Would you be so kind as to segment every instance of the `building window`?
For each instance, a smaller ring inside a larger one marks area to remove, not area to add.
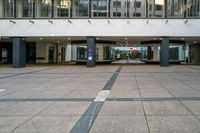
[[[0,17],[14,17],[14,0],[0,0]]]
[[[113,8],[121,8],[121,1],[113,1]]]
[[[134,7],[137,8],[141,8],[141,2],[139,2],[135,1],[134,3]]]
[[[167,0],[167,16],[170,17],[184,17],[184,9],[183,11],[184,5],[184,1],[182,0],[172,0],[174,1],[170,0]]]
[[[113,17],[121,17],[121,12],[114,12],[113,15]]]
[[[187,16],[190,17],[200,17],[200,0],[187,0]]]
[[[51,0],[36,0],[35,7],[36,16],[37,18],[44,17],[51,17],[52,9],[52,4]]]
[[[17,0],[16,3],[17,1],[16,6],[17,9],[16,10],[17,17],[33,17],[33,0]]]
[[[108,4],[107,0],[92,0],[92,17],[107,17],[108,15]]]
[[[164,0],[148,0],[148,8],[149,8],[148,12],[148,16],[151,17],[164,17]]]
[[[72,16],[75,17],[88,17],[89,15],[88,16],[89,12],[88,14],[89,9],[88,11],[89,5],[88,0],[73,0],[72,7]]]
[[[130,4],[129,8],[130,6],[129,11],[129,17],[143,17],[143,19],[146,15],[146,0],[130,0],[129,6]]]
[[[127,5],[126,7],[127,1],[123,2],[122,2],[118,0],[111,0],[111,3],[114,3],[110,5],[110,9],[111,17],[118,17],[122,18],[126,17],[127,9]]]
[[[57,17],[69,17],[70,5],[69,0],[55,0],[54,9],[54,16]]]

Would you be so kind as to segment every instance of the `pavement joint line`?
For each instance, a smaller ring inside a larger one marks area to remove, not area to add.
[[[101,109],[107,97],[110,92],[110,91],[118,76],[118,75],[122,68],[122,66],[120,66],[113,74],[107,82],[104,87],[98,94],[94,101],[92,102],[88,108],[76,123],[71,130],[70,133],[88,133],[90,130],[93,124]]]
[[[136,84],[139,94],[139,95],[141,99],[140,101],[141,101],[143,111],[145,119],[147,126],[148,132],[151,133],[150,127],[148,121],[147,115],[144,107],[144,103],[143,102],[141,93],[140,88],[137,81],[136,75],[134,73],[134,79],[135,77]]]
[[[124,102],[128,101],[132,102],[143,101],[148,102],[148,101],[152,102],[163,101],[200,101],[200,97],[162,97],[158,98],[153,97],[149,98],[107,98],[104,100],[104,98],[102,98],[103,100],[99,100],[96,98],[0,98],[0,103],[3,102],[49,102],[53,101],[60,102],[86,102],[99,101],[111,101],[109,102],[115,101],[119,101]],[[109,93],[111,92],[109,91],[108,91]]]
[[[51,69],[55,69],[53,68],[47,68],[45,69],[37,70],[28,72],[18,73],[13,75],[9,75],[4,77],[0,77],[0,79],[3,79],[13,77],[24,75],[28,74],[32,74],[38,72],[45,71]]]
[[[45,107],[45,108],[41,110],[37,113],[23,122],[9,132],[10,133],[14,132],[14,131],[22,126],[26,123],[31,120],[37,116],[42,112],[47,109],[56,102],[52,102],[54,103],[51,103]]]
[[[198,118],[198,116],[189,109],[181,100],[177,99],[178,102],[184,106],[182,107],[186,107],[184,108],[189,111],[200,123],[200,118]],[[175,96],[163,85],[161,81],[159,81],[159,78],[158,80],[157,78],[152,75],[156,80],[157,79],[157,81],[158,81],[161,86],[173,97],[176,98],[176,96]],[[166,74],[170,77],[172,77],[168,74]]]

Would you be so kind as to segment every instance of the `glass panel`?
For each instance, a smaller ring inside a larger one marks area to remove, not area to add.
[[[131,0],[130,3],[129,12],[129,16],[132,17],[145,17],[146,15],[146,0]]]
[[[187,11],[188,17],[196,17],[196,16],[200,17],[200,0],[187,0]]]
[[[110,7],[110,13],[111,17],[123,17],[121,18],[126,17],[127,11],[127,1],[126,0],[122,1],[118,0],[111,0],[110,5],[111,9]]]
[[[164,0],[148,0],[148,16],[151,17],[164,17]]]
[[[57,0],[55,1],[54,10],[54,16],[57,17],[69,17],[70,5],[69,1],[70,2],[69,0]]]
[[[36,17],[51,17],[52,9],[52,5],[51,0],[36,0]]]
[[[72,13],[72,16],[75,17],[88,17],[88,8],[89,8],[88,4],[88,0],[73,0],[73,4],[72,11],[73,9]]]
[[[92,0],[92,17],[107,17],[108,15],[108,4],[107,0]]]
[[[167,0],[167,16],[172,17],[184,17],[184,12],[183,14],[184,9],[183,11],[184,5],[184,1],[182,0]]]
[[[17,17],[32,17],[33,15],[33,11],[32,13],[33,9],[33,0],[17,0],[17,7],[16,5],[17,11],[16,10],[17,14]]]
[[[0,17],[14,17],[14,0],[0,0]]]

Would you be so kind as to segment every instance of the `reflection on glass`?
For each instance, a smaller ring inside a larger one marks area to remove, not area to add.
[[[200,17],[200,0],[187,0],[187,11],[188,17]]]
[[[146,12],[146,0],[131,0],[130,3],[129,12],[129,16],[132,17],[145,17],[146,15],[145,16]]]
[[[72,16],[75,17],[88,17],[88,8],[89,8],[88,4],[88,0],[73,0],[72,7]]]
[[[51,0],[36,0],[36,5],[35,3],[36,7],[35,5],[36,9],[36,17],[51,17],[52,9],[52,5]]]
[[[151,17],[164,17],[164,0],[148,0],[148,14],[149,12],[148,16]]]
[[[33,15],[33,0],[17,0],[17,4],[16,9],[17,7],[16,13],[17,11],[17,17],[32,17]]]
[[[111,45],[109,44],[96,44],[96,51],[95,55],[96,61],[107,61],[111,60]],[[73,44],[72,47],[72,60],[75,61],[86,61],[87,59],[87,44]]]
[[[14,17],[14,0],[0,0],[0,17]]]
[[[170,17],[183,17],[184,15],[183,11],[184,5],[184,1],[182,0],[167,0],[167,16]]]
[[[70,6],[69,0],[55,0],[54,11],[54,16],[57,17],[68,17],[69,16]]]
[[[108,4],[107,0],[92,0],[92,17],[107,17],[108,15]]]
[[[127,12],[126,14],[127,10],[127,1],[125,0],[111,0],[110,5],[111,9],[110,7],[110,13],[111,17],[121,17],[122,18],[127,16]]]

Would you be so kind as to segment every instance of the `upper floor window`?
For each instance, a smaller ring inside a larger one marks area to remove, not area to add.
[[[69,17],[70,5],[69,0],[55,0],[54,9],[54,16],[57,17]]]
[[[170,17],[183,17],[184,15],[184,1],[182,0],[172,0],[174,1],[170,0],[167,0],[167,16]]]
[[[146,15],[146,0],[130,0],[129,6],[130,4],[129,9],[129,17],[145,17]]]
[[[0,0],[0,17],[14,17],[14,0]]]
[[[127,4],[126,6],[127,2],[126,0],[124,1],[126,2],[122,2],[118,0],[111,0],[111,3],[114,3],[110,5],[110,11],[111,15],[110,13],[111,17],[120,17],[121,18],[126,17],[127,9]]]
[[[200,17],[200,0],[187,0],[187,16],[190,17]]]
[[[148,16],[151,17],[164,17],[164,10],[165,12],[164,7],[164,0],[148,0]]]
[[[107,17],[108,15],[108,1],[106,0],[92,0],[92,17]]]
[[[72,16],[75,17],[88,17],[89,15],[89,1],[87,0],[73,0],[72,3],[73,1],[72,6]]]
[[[36,9],[35,14],[36,12],[36,17],[51,17],[52,11],[52,1],[50,0],[36,0],[35,7],[35,11]]]
[[[16,13],[17,17],[33,17],[33,0],[17,0],[16,3]]]
[[[113,1],[113,8],[121,8],[121,1]]]

